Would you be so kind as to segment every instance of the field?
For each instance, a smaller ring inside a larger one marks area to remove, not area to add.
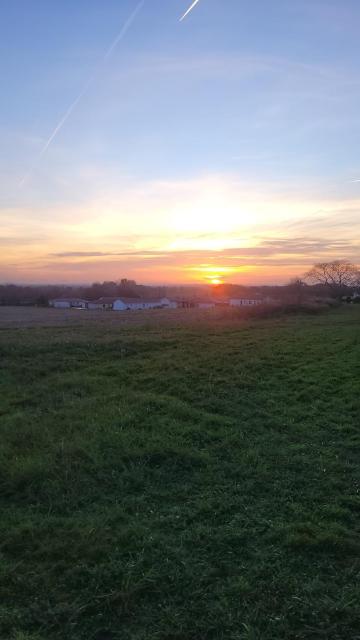
[[[234,312],[160,311],[117,314],[109,313],[0,308],[0,637],[9,640],[226,640],[360,639],[360,420],[360,306],[323,312],[246,320]]]

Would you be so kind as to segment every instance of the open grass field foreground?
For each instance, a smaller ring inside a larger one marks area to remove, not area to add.
[[[245,319],[233,312],[159,311],[122,314],[0,308],[0,638],[8,640],[231,640],[360,639],[360,305],[312,313]]]

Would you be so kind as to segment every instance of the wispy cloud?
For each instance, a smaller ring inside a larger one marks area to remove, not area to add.
[[[330,240],[325,238],[295,237],[291,238],[259,238],[257,244],[250,246],[236,246],[216,251],[203,249],[199,250],[184,250],[170,251],[162,250],[122,251],[67,251],[49,254],[48,258],[101,258],[116,257],[135,260],[161,257],[167,260],[190,259],[213,259],[218,260],[223,258],[233,260],[246,260],[250,259],[256,261],[260,257],[271,259],[276,256],[281,256],[287,260],[289,256],[305,256],[307,261],[314,254],[320,258],[331,253],[335,256],[340,252],[347,252],[357,250],[359,246],[347,239]]]
[[[0,237],[0,248],[15,247],[13,248],[28,246],[30,247],[36,245],[41,246],[49,239],[45,236],[24,236],[18,235],[20,236],[10,236]]]
[[[300,273],[318,260],[344,258],[359,262],[360,199],[324,196],[319,185],[296,185],[242,181],[235,175],[204,175],[192,180],[128,181],[115,190],[106,189],[77,204],[62,203],[51,207],[33,208],[3,211],[0,233],[0,268],[4,274],[16,256],[18,266],[11,269],[29,279],[63,280],[81,276],[83,280],[103,278],[116,278],[118,274],[144,278],[149,282],[168,280],[182,281],[201,277],[201,265],[208,264],[229,270],[229,278],[242,279],[242,270],[246,268],[256,281],[272,276],[273,280],[284,280],[292,273]],[[266,266],[270,275],[264,272]]]

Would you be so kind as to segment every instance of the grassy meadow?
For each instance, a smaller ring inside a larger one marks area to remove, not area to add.
[[[8,640],[360,640],[360,306],[309,314],[243,319],[240,313],[181,311],[114,314],[0,308],[0,638]]]

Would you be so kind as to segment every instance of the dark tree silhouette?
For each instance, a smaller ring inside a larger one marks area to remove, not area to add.
[[[308,281],[314,284],[320,284],[326,287],[331,294],[337,297],[344,295],[350,290],[360,286],[360,272],[358,267],[352,263],[347,261],[337,260],[332,262],[315,264],[305,276]]]
[[[303,303],[307,293],[307,286],[303,279],[299,277],[293,277],[290,281],[286,288],[287,289],[287,293],[289,297],[294,303],[299,304]]]

